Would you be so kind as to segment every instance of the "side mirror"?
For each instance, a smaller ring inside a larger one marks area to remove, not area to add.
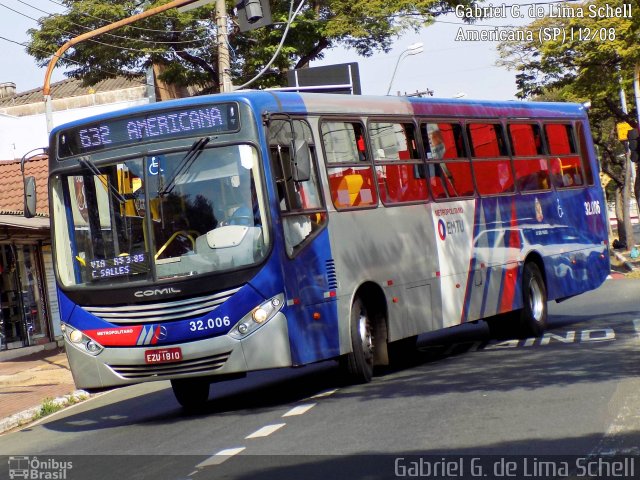
[[[294,140],[292,143],[292,149],[294,153],[292,168],[292,172],[293,180],[297,182],[304,182],[310,180],[311,164],[311,156],[308,143],[303,140]]]
[[[27,218],[33,218],[36,214],[36,180],[34,176],[29,176],[24,178],[24,216]]]

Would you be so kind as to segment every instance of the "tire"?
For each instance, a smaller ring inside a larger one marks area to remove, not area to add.
[[[171,380],[171,385],[176,399],[181,406],[186,410],[192,411],[202,409],[206,404],[209,397],[209,393],[210,383],[201,379],[179,379],[177,380]]]
[[[537,265],[533,262],[529,262],[524,265],[522,289],[523,301],[523,307],[520,313],[520,333],[525,337],[538,337],[543,334],[547,326],[547,293],[545,283],[542,275]]]
[[[352,351],[344,356],[342,364],[343,368],[350,383],[367,383],[371,381],[373,376],[374,353],[373,328],[369,315],[364,304],[357,296],[352,305],[350,323],[350,331]]]

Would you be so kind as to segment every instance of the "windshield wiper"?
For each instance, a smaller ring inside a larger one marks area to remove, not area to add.
[[[104,186],[114,197],[117,201],[121,204],[125,203],[125,199],[122,195],[103,175],[100,171],[91,160],[89,156],[82,156],[78,158],[78,162],[96,176]]]
[[[172,192],[176,185],[177,178],[182,174],[187,172],[193,163],[200,155],[210,140],[210,137],[202,137],[194,142],[179,163],[177,168],[163,189],[159,184],[158,196],[162,197]]]

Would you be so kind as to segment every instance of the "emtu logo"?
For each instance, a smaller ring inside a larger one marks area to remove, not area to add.
[[[441,240],[444,241],[446,238],[447,231],[446,230],[446,225],[443,219],[439,219],[438,224],[438,233]]]

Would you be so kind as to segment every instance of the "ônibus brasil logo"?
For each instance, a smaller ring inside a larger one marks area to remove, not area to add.
[[[21,478],[28,480],[67,480],[67,472],[73,468],[72,462],[68,461],[60,461],[52,458],[40,459],[38,457],[20,456],[10,456],[8,460],[9,474],[9,479],[12,480]]]

